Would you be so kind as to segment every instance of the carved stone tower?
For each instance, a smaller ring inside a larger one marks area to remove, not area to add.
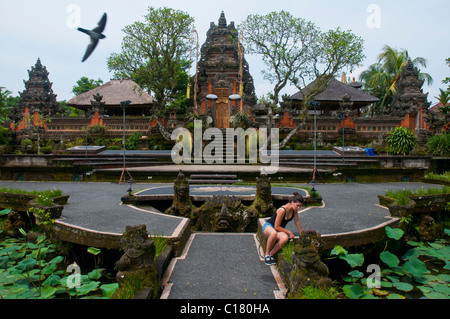
[[[225,128],[229,127],[229,118],[236,112],[242,112],[256,103],[256,98],[253,79],[249,72],[249,68],[248,64],[240,50],[242,44],[239,41],[239,35],[232,21],[227,27],[227,23],[224,12],[222,12],[217,26],[212,21],[210,27],[207,33],[207,38],[201,49],[201,58],[198,65],[198,74],[199,98],[201,106],[201,113],[211,115],[214,121],[214,126],[220,128]],[[230,103],[228,97],[233,94],[239,94],[242,93],[241,100]],[[219,99],[214,103],[206,100],[206,96],[211,93],[217,95]],[[243,92],[240,92],[240,69],[242,73]]]
[[[31,70],[28,70],[29,78],[28,82],[24,80],[25,90],[20,94],[20,98],[18,103],[20,114],[24,117],[27,112],[33,114],[37,112],[42,116],[52,116],[62,112],[62,108],[56,99],[57,95],[53,93],[52,84],[49,80],[48,76],[49,74],[45,66],[43,66],[39,57],[35,65],[31,67]]]
[[[384,112],[391,116],[405,117],[408,113],[409,121],[409,127],[414,128],[417,130],[426,128],[425,119],[425,114],[431,103],[427,101],[428,93],[423,93],[422,87],[424,82],[425,81],[419,78],[419,71],[409,59],[407,64],[402,68],[397,86],[397,91],[390,106],[390,110]]]

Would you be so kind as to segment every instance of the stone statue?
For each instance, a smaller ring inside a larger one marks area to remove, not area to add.
[[[95,99],[90,101],[91,104],[90,113],[93,114],[97,111],[102,118],[105,112],[105,102],[102,102],[103,96],[98,93],[92,96]]]
[[[194,211],[191,223],[193,229],[199,231],[224,232],[251,232],[256,231],[257,222],[258,215],[246,207],[239,199],[234,196],[225,196],[215,195],[207,199],[205,203]]]
[[[301,235],[297,241],[295,242],[294,251],[291,256],[294,266],[291,272],[288,276],[288,284],[290,292],[294,293],[303,287],[312,285],[317,288],[328,286],[331,286],[332,282],[330,278],[328,278],[329,271],[327,265],[320,260],[320,253],[322,248],[323,242],[319,233],[317,233],[313,230],[307,229]]]
[[[127,226],[125,231],[120,240],[121,248],[124,252],[123,256],[116,263],[116,267],[118,271],[116,277],[119,284],[119,288],[114,295],[120,295],[120,290],[126,290],[130,283],[137,280],[140,282],[141,289],[145,290],[146,298],[155,298],[158,293],[160,285],[157,269],[154,260],[156,251],[154,241],[149,236],[146,229],[146,225],[139,225],[135,226]]]
[[[174,197],[173,201],[172,206],[168,208],[165,212],[166,214],[173,215],[190,218],[190,216],[194,207],[190,198],[189,185],[188,181],[182,171],[180,171],[174,183]]]
[[[261,217],[268,217],[273,215],[276,210],[273,203],[271,192],[271,178],[264,174],[257,178],[256,179],[256,194],[254,202],[250,208],[255,209],[257,214]]]
[[[153,266],[155,253],[155,245],[152,239],[149,238],[145,225],[140,225],[136,226],[127,226],[125,232],[120,240],[121,248],[124,252],[124,254],[116,264],[116,266],[119,271],[117,275],[118,278],[122,276],[126,272],[141,270],[145,270]]]

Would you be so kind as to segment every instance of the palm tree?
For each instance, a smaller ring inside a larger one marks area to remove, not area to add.
[[[384,72],[381,63],[376,63],[371,65],[370,65],[368,69],[362,72],[359,77],[360,82],[362,82],[364,86],[363,90],[374,96],[378,97],[380,100],[380,102],[372,103],[370,113],[373,118],[374,113],[380,113],[382,109],[381,108],[381,101],[385,95],[386,87],[383,83],[389,82],[388,74]]]
[[[439,109],[446,117],[450,109],[450,106],[448,105],[450,102],[450,93],[449,91],[445,91],[442,89],[440,89],[440,93],[439,95],[435,97],[442,105]]]
[[[400,72],[410,59],[415,67],[421,66],[426,68],[427,61],[424,57],[411,58],[407,50],[404,49],[398,50],[387,45],[386,44],[378,57],[378,62],[370,66],[369,69],[361,74],[360,79],[363,83],[366,89],[373,90],[375,94],[382,92],[382,96],[378,95],[379,98],[382,99],[379,109],[384,109],[397,90],[397,84],[400,77]],[[424,79],[430,86],[433,82],[432,78],[428,73],[419,73],[419,78]]]

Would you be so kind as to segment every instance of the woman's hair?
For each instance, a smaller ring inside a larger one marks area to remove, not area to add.
[[[294,192],[293,194],[294,195],[289,198],[289,202],[294,202],[298,203],[296,202],[304,203],[304,199],[302,195],[301,196],[298,192]]]

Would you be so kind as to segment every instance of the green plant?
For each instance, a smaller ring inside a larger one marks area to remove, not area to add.
[[[293,266],[294,265],[292,261],[291,256],[294,251],[294,247],[295,245],[294,241],[291,241],[284,245],[281,251],[280,252],[280,256],[287,261]]]
[[[135,132],[128,138],[126,142],[126,146],[127,150],[137,150],[139,149],[139,145],[142,139],[142,133],[140,132]]]
[[[450,249],[446,240],[439,240],[433,243],[412,242],[412,241],[407,242],[408,246],[412,246],[403,256],[399,256],[390,251],[386,250],[388,246],[397,247],[400,245],[388,245],[393,242],[397,244],[404,234],[403,230],[386,226],[385,228],[387,239],[384,250],[379,255],[379,259],[384,268],[380,270],[380,280],[377,282],[379,287],[369,287],[367,280],[364,276],[364,273],[357,269],[352,270],[343,280],[348,283],[342,287],[344,293],[348,298],[355,299],[363,298],[364,299],[384,298],[391,299],[406,299],[405,294],[420,294],[431,299],[448,299],[450,295],[450,276],[447,271],[450,270]],[[360,256],[351,256],[345,249],[340,246],[335,246],[330,255],[336,255],[340,258],[346,260],[352,268],[363,265],[363,258]],[[446,228],[445,232],[450,236],[450,230]],[[441,272],[437,271],[436,268],[443,268]],[[358,259],[359,263],[355,263],[355,257]]]
[[[428,148],[431,153],[436,156],[440,156],[449,157],[450,155],[450,133],[445,133],[438,135],[434,135],[428,140],[427,145]]]
[[[292,297],[296,299],[337,299],[339,293],[337,289],[333,287],[325,288],[318,288],[311,286],[305,286]]]
[[[407,155],[413,150],[417,143],[417,139],[413,131],[405,127],[399,126],[394,129],[386,138],[386,143],[388,147],[389,152],[395,155]]]
[[[46,209],[38,208],[34,207],[30,207],[27,213],[28,215],[30,211],[32,213],[33,213],[37,215],[40,221],[41,222],[37,222],[38,226],[42,225],[48,227],[54,226],[53,225],[55,220],[52,218],[52,214],[50,210]]]
[[[167,238],[154,236],[152,239],[154,241],[155,247],[155,255],[154,259],[156,260],[156,259],[166,248],[169,242],[169,241]]]
[[[450,171],[447,171],[442,174],[429,173],[425,174],[425,178],[441,180],[446,181],[450,181]]]
[[[32,299],[41,298],[45,299],[58,298],[92,298],[96,297],[105,298],[109,298],[118,287],[118,283],[103,283],[99,280],[101,276],[102,269],[94,269],[86,275],[79,274],[80,278],[80,285],[72,287],[68,284],[71,275],[67,274],[64,261],[64,257],[56,255],[57,247],[43,236],[39,236],[36,243],[27,242],[23,239],[11,238],[7,238],[0,242],[0,299]]]
[[[410,197],[416,196],[433,195],[450,193],[450,187],[444,186],[440,188],[430,188],[426,189],[422,187],[413,191],[408,189],[404,189],[396,191],[391,190],[387,190],[386,192],[386,196],[395,199],[397,204],[400,205],[406,205],[409,201]]]
[[[52,199],[46,196],[42,195],[38,195],[35,200],[37,204],[44,206],[49,207],[53,206],[53,202]]]
[[[101,253],[101,249],[93,247],[88,247],[86,251],[94,256],[94,260],[95,268],[97,268],[97,260],[96,256]]]

